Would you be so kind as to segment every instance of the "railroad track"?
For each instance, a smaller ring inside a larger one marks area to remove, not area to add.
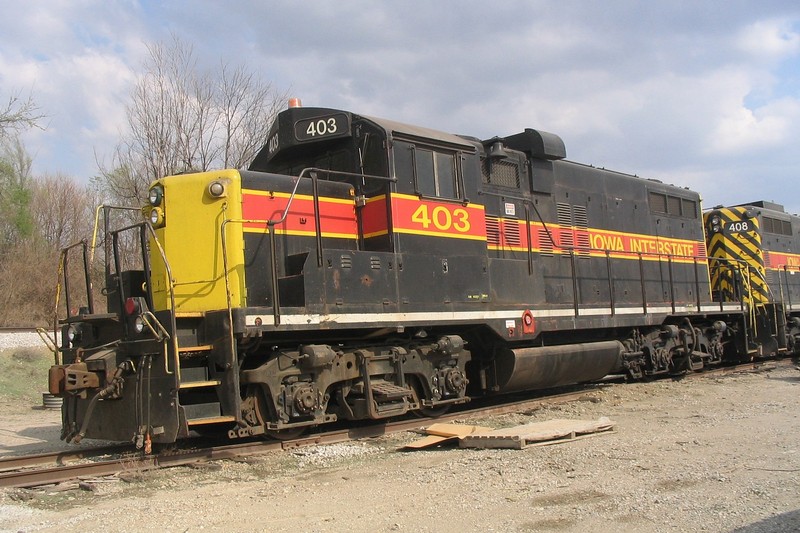
[[[187,448],[148,455],[137,452],[129,445],[116,447],[91,448],[75,452],[60,452],[0,459],[0,487],[13,488],[26,488],[110,475],[129,471],[144,471],[153,469],[186,465],[200,462],[227,459],[270,452],[318,445],[338,443],[365,438],[373,438],[392,433],[418,429],[435,422],[446,422],[471,416],[500,414],[520,410],[523,406],[532,407],[536,404],[571,401],[587,394],[588,388],[533,399],[529,398],[492,406],[476,406],[434,418],[420,417],[359,426],[315,433],[284,441],[253,441],[200,448]],[[115,457],[74,464],[64,464],[71,461],[96,459],[110,454]]]
[[[26,333],[36,333],[37,328],[31,327],[0,327],[0,334]]]
[[[435,418],[420,417],[369,424],[315,433],[284,441],[252,441],[206,447],[192,447],[192,443],[200,441],[187,441],[187,447],[146,455],[127,445],[83,449],[16,457],[0,458],[0,488],[27,488],[112,475],[130,471],[140,472],[153,469],[181,466],[202,462],[221,460],[310,446],[338,443],[365,438],[372,438],[398,432],[420,429],[434,422],[448,422],[475,416],[491,416],[529,410],[544,404],[565,403],[586,398],[593,392],[607,385],[601,382],[569,389],[557,394],[540,394],[536,397],[526,396],[509,401],[507,396],[501,405],[487,398],[468,404],[453,412]],[[712,369],[705,372],[687,374],[680,379],[697,379],[737,373],[770,370],[784,364],[788,366],[792,361],[782,360],[746,364]],[[83,460],[75,465],[65,463]]]

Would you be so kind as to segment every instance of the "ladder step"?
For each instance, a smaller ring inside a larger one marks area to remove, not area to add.
[[[183,404],[182,406],[187,422],[199,420],[214,419],[218,417],[222,414],[221,410],[221,406],[219,402],[209,402],[211,403],[188,404]]]
[[[200,418],[187,420],[187,425],[192,426],[232,422],[236,420],[234,416],[218,416],[214,417]]]
[[[194,352],[209,351],[213,350],[213,345],[207,344],[208,345],[188,346],[183,346],[178,348],[178,353],[189,353]]]
[[[212,387],[217,386],[221,384],[221,380],[209,380],[207,381],[196,381],[182,382],[179,386],[180,390],[186,389],[206,387]]]
[[[375,400],[384,400],[388,401],[397,400],[407,397],[411,397],[412,393],[409,389],[381,380],[373,380],[371,386]]]

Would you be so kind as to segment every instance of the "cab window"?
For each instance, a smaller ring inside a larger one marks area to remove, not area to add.
[[[416,191],[425,196],[448,198],[459,198],[459,192],[456,161],[455,153],[447,153],[430,149],[417,147],[413,150],[414,166],[414,175]]]

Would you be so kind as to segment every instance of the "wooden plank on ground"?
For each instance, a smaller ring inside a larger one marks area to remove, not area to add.
[[[529,446],[554,444],[571,441],[581,438],[613,431],[615,423],[606,417],[602,417],[595,421],[557,419],[497,430],[484,433],[463,435],[459,439],[460,447],[481,448],[502,448],[521,449]]]
[[[435,423],[430,426],[426,427],[425,431],[429,435],[406,445],[403,448],[420,449],[437,445],[450,441],[454,441],[458,438],[472,434],[492,431],[492,428],[469,425],[462,425],[439,423]]]

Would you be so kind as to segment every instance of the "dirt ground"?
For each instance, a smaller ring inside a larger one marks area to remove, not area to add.
[[[229,461],[156,472],[138,472],[89,484],[88,490],[7,490],[0,492],[0,531],[16,532],[80,530],[112,532],[151,530],[178,532],[213,531],[343,531],[476,532],[480,531],[633,532],[649,531],[764,532],[800,531],[800,371],[790,364],[770,364],[759,372],[733,373],[716,378],[665,380],[650,383],[605,385],[590,389],[581,401],[498,417],[464,420],[468,423],[504,427],[557,418],[593,420],[606,415],[617,423],[616,432],[557,445],[516,450],[480,450],[451,447],[409,452],[399,449],[419,435],[406,433],[351,443],[273,453],[238,462]],[[0,456],[58,448],[58,413],[11,404],[1,406]]]

